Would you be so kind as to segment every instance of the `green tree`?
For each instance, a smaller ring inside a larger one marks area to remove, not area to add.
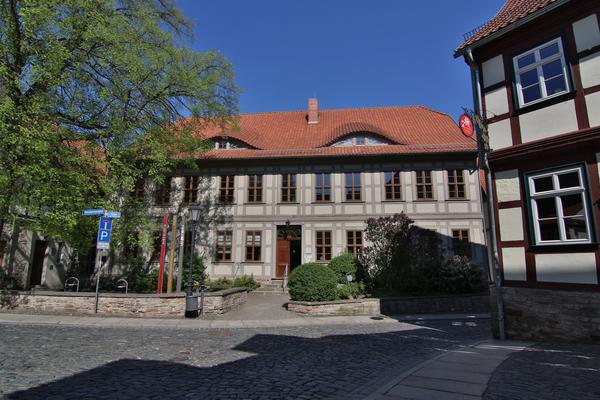
[[[146,176],[160,182],[176,165],[177,159],[188,159],[203,147],[196,128],[208,126],[220,127],[233,121],[228,116],[236,114],[237,94],[231,64],[215,51],[200,53],[185,47],[191,39],[191,24],[177,9],[172,0],[0,0],[0,195],[0,231],[6,219],[17,217],[49,236],[60,237],[71,241],[88,240],[94,223],[78,217],[83,207],[101,207],[123,210],[126,217],[119,222],[116,240],[124,243],[134,240],[131,232],[147,222],[144,208],[128,195],[139,179]]]

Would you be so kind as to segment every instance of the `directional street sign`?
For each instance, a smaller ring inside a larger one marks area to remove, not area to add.
[[[105,216],[109,218],[120,218],[121,216],[121,212],[117,211],[108,211],[110,212],[106,212]]]
[[[112,226],[112,219],[107,217],[101,217],[100,220],[97,238],[97,249],[108,249],[109,247],[111,230]]]
[[[103,215],[105,214],[105,210],[103,209],[87,209],[82,211],[82,215],[86,216],[95,215]]]

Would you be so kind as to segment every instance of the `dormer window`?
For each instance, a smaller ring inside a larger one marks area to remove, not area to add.
[[[221,138],[215,139],[214,142],[214,149],[220,150],[231,149],[235,149],[246,148],[246,146],[244,146],[242,142],[230,138],[222,137]]]
[[[570,91],[563,46],[560,37],[544,44],[519,55],[513,58],[518,99],[520,107],[536,103],[548,98],[554,97]]]
[[[390,143],[381,138],[377,136],[371,134],[365,133],[352,134],[354,135],[347,136],[333,143],[332,146],[355,146],[378,145],[386,145]]]

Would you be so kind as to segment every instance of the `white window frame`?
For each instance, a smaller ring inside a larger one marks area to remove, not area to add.
[[[569,77],[566,66],[566,61],[561,38],[557,38],[513,57],[513,63],[515,74],[515,79],[519,105],[521,107],[527,106],[567,93],[571,90],[570,86]],[[566,89],[564,91],[549,95],[547,93],[542,68],[542,66],[558,59],[561,60],[564,80]],[[541,96],[539,99],[525,103],[523,96],[523,92],[521,84],[521,74],[525,73],[533,69],[537,69],[538,82],[540,89]],[[541,60],[539,50],[555,43],[558,43],[559,53]],[[517,60],[533,52],[535,58],[535,62],[522,68],[518,67]]]
[[[577,166],[528,175],[527,179],[529,191],[529,199],[532,212],[535,238],[535,245],[561,245],[572,244],[591,243],[592,239],[592,234],[590,220],[591,212],[588,200],[585,176],[583,170],[583,166]],[[580,194],[582,198],[586,228],[588,239],[567,239],[561,196],[572,194]],[[559,240],[541,240],[538,210],[536,200],[544,198],[554,198],[559,228]],[[577,172],[579,177],[580,186],[562,189],[559,188],[558,176],[573,172]],[[535,192],[534,179],[552,177],[553,185],[556,189],[540,192]]]
[[[336,147],[340,146],[368,146],[387,145],[391,143],[375,135],[367,133],[360,133],[351,135],[339,140],[331,145]],[[360,144],[358,142],[358,138],[363,139],[364,143]]]

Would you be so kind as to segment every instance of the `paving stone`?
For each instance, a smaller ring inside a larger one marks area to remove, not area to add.
[[[402,385],[418,387],[428,389],[437,390],[468,395],[481,396],[486,389],[486,385],[482,384],[462,382],[443,379],[415,376],[414,375],[408,377],[402,381]]]
[[[468,372],[461,370],[444,368],[442,365],[432,363],[426,367],[414,373],[413,375],[423,377],[442,379],[471,383],[482,384],[486,385],[490,377],[488,374],[472,372]]]
[[[398,385],[391,391],[387,395],[393,398],[398,398],[393,396],[399,396],[399,398],[404,398],[414,400],[480,400],[480,396],[475,396],[463,394],[440,391],[404,385]]]
[[[44,399],[54,396],[62,399],[139,398],[157,399],[182,398],[203,399],[332,399],[359,400],[374,392],[402,372],[460,345],[486,339],[490,334],[487,320],[472,326],[452,326],[450,321],[428,322],[417,325],[400,323],[311,325],[288,327],[244,328],[224,327],[217,322],[216,327],[209,329],[206,321],[203,329],[177,329],[178,324],[188,324],[182,319],[175,326],[164,328],[153,326],[126,327],[47,325],[30,325],[19,323],[0,323],[0,398],[15,399]]]
[[[448,369],[460,371],[477,373],[488,374],[492,373],[496,369],[498,364],[496,363],[481,365],[470,363],[466,363],[462,362],[458,363],[449,361],[444,358],[440,358],[435,361],[432,365],[444,369]]]
[[[464,364],[471,364],[476,363],[479,365],[494,367],[498,365],[507,358],[507,356],[495,357],[489,357],[485,355],[478,354],[472,353],[460,353],[452,352],[444,356],[440,359],[447,362],[461,363]]]
[[[483,397],[484,400],[537,400],[541,399],[580,400],[600,400],[600,344],[561,344],[541,343],[519,352],[512,353],[493,373]]]

